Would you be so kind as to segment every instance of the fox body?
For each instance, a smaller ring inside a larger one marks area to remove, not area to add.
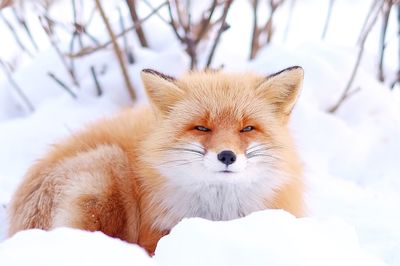
[[[184,217],[201,217],[213,220],[228,220],[244,216],[254,211],[272,208],[283,209],[297,216],[304,215],[302,170],[287,127],[287,123],[300,89],[304,71],[299,67],[293,67],[267,77],[251,74],[229,74],[218,72],[193,72],[176,79],[151,70],[142,70],[142,77],[150,102],[150,106],[134,108],[91,125],[51,148],[48,154],[31,167],[22,183],[15,193],[10,206],[10,219],[9,236],[21,230],[33,228],[49,229],[64,226],[93,231],[101,231],[108,235],[141,245],[150,253],[154,251],[158,240]]]

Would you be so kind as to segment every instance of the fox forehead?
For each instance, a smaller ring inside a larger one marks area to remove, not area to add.
[[[235,99],[250,96],[254,97],[256,87],[265,79],[252,74],[234,74],[215,72],[210,73],[208,72],[196,72],[183,76],[181,79],[177,80],[177,86],[185,92],[186,96],[196,98],[200,98],[202,101],[204,98],[213,99]]]
[[[256,87],[264,80],[257,75],[246,75],[215,73],[210,74],[208,73],[200,72],[185,76],[177,81],[177,86],[183,90],[185,94],[175,105],[175,116],[179,114],[192,120],[197,120],[222,126],[246,124],[248,122],[265,118],[265,114],[272,113],[272,108],[269,108],[268,104],[256,94]]]

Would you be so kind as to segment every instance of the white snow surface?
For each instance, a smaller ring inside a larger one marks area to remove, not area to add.
[[[251,214],[239,220],[214,222],[199,218],[185,219],[175,227],[170,234],[161,239],[157,247],[154,258],[160,265],[171,266],[182,266],[186,265],[197,266],[207,265],[212,266],[247,265],[286,265],[315,266],[319,265],[332,266],[338,265],[347,266],[360,266],[385,265],[380,261],[361,250],[354,229],[340,220],[322,220],[311,218],[304,218],[298,219],[284,211],[276,210],[268,210]]]
[[[155,266],[154,262],[143,249],[136,245],[129,244],[118,239],[108,237],[100,232],[91,233],[69,228],[58,228],[50,232],[47,232],[36,229],[18,233],[12,238],[0,244],[0,254],[1,264],[5,266],[34,265],[49,266],[60,265],[58,266],[85,265],[117,265],[122,266],[126,265],[151,266]]]
[[[356,233],[352,227],[337,219],[324,220],[312,218],[305,218],[297,219],[284,211],[276,210],[267,210],[251,214],[245,218],[229,221],[214,222],[199,218],[185,219],[174,228],[169,235],[161,239],[157,247],[155,255],[152,259],[138,246],[108,237],[100,232],[91,233],[69,228],[60,228],[47,232],[35,229],[18,233],[12,238],[0,244],[0,258],[3,265],[11,266],[26,265],[73,265],[77,266],[92,265],[130,265],[145,266],[149,265],[170,266],[205,266],[258,265],[337,266],[381,266],[385,264],[375,257],[368,254],[360,248]]]
[[[304,86],[290,123],[305,170],[309,217],[297,219],[282,211],[262,211],[238,220],[222,222],[212,222],[197,218],[184,220],[159,242],[154,258],[150,258],[138,247],[100,234],[63,228],[48,232],[33,230],[19,233],[6,241],[7,220],[5,207],[29,166],[47,151],[49,146],[90,122],[132,105],[111,49],[75,61],[81,87],[75,88],[68,79],[54,51],[47,45],[31,60],[17,53],[9,36],[1,49],[9,48],[6,56],[20,61],[20,67],[14,74],[14,78],[32,101],[36,109],[34,113],[29,113],[4,77],[0,75],[0,242],[0,265],[174,265],[385,265],[400,266],[400,94],[398,90],[389,91],[388,87],[376,80],[376,49],[378,26],[372,31],[354,87],[362,89],[345,102],[335,114],[327,113],[328,109],[337,101],[349,78],[358,50],[354,45],[371,1],[357,0],[338,0],[334,10],[330,29],[325,41],[320,41],[320,31],[325,20],[320,10],[327,7],[328,1],[310,0],[298,1],[286,43],[282,28],[276,32],[277,40],[261,51],[255,61],[247,62],[249,40],[251,19],[241,20],[235,18],[251,15],[248,1],[234,1],[228,20],[232,27],[224,34],[213,66],[224,64],[226,71],[255,71],[266,75],[293,65],[301,65],[305,70]],[[157,18],[144,23],[145,32],[151,32],[150,39],[151,49],[143,49],[134,41],[135,64],[128,67],[141,104],[146,102],[139,75],[142,68],[150,67],[170,75],[178,76],[187,69],[189,60],[174,38],[173,33]],[[62,77],[78,96],[78,100],[73,99],[47,76],[48,70]],[[389,77],[394,75],[397,55],[395,46],[389,42],[385,70]],[[89,69],[91,65],[104,74],[98,75],[104,91],[103,96],[97,98]],[[101,25],[93,30],[100,40],[107,40]],[[277,21],[285,21],[288,4],[277,14]],[[6,30],[0,27],[0,36],[7,36]],[[62,4],[70,1],[59,1],[58,9],[63,10]],[[41,36],[39,44],[45,43],[45,36]],[[110,6],[110,13],[114,4],[105,0]],[[395,32],[391,22],[389,32]],[[203,54],[199,61],[206,60]],[[350,19],[355,23],[346,23]]]

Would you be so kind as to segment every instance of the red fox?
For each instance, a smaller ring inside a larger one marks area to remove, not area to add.
[[[191,72],[177,79],[149,69],[142,70],[141,75],[150,103],[147,107],[134,108],[93,124],[54,146],[48,154],[31,167],[22,183],[15,193],[10,205],[10,236],[21,230],[35,228],[48,230],[63,226],[92,231],[101,231],[107,235],[140,245],[150,253],[154,252],[158,240],[184,217],[201,217],[212,220],[227,220],[242,217],[252,212],[270,208],[283,209],[297,216],[304,215],[302,168],[287,126],[288,120],[299,93],[303,78],[303,68],[295,66],[266,77],[250,73],[240,74],[230,74],[217,71]]]

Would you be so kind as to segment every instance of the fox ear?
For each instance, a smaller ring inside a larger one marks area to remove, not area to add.
[[[169,111],[174,104],[181,98],[184,93],[176,84],[176,79],[170,76],[161,73],[151,69],[143,69],[141,72],[141,78],[145,88],[148,96],[150,100],[161,112],[165,113]]]
[[[271,75],[266,78],[256,89],[257,93],[268,100],[268,102],[273,103],[277,109],[278,112],[286,117],[289,116],[295,104],[301,88],[303,80],[304,74],[304,69],[298,66],[294,66]]]

